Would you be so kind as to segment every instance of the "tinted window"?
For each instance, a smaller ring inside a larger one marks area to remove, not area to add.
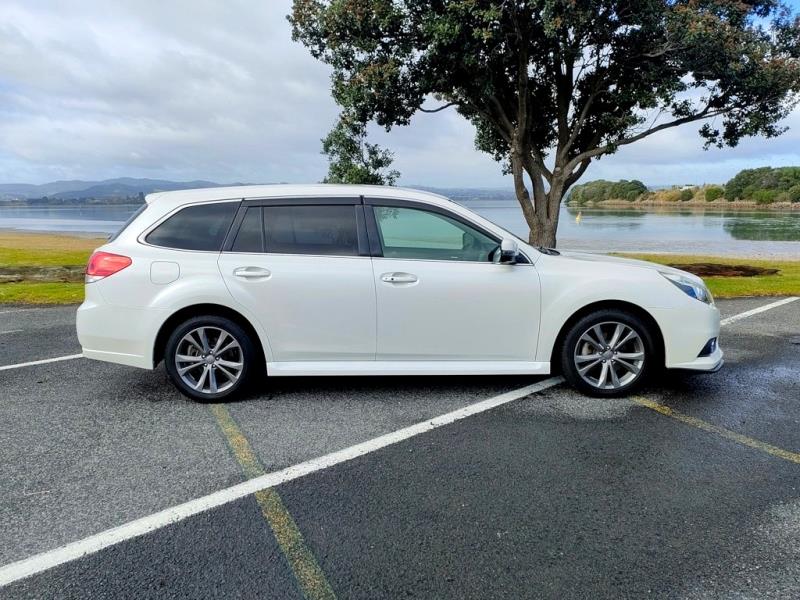
[[[454,219],[435,213],[417,209],[374,206],[374,212],[378,226],[384,257],[393,258],[470,261],[491,261],[491,255],[499,245],[495,240],[475,229]]]
[[[147,235],[146,241],[154,245],[178,249],[212,251],[219,251],[238,207],[238,202],[224,202],[226,203],[205,204],[187,207],[181,210],[169,218]]]
[[[311,206],[302,205],[298,206],[263,206],[264,223],[266,238],[266,251],[270,253],[327,255],[353,256],[358,255],[358,242],[355,209],[354,205],[333,205]]]
[[[245,216],[241,223],[231,250],[237,252],[264,252],[262,218],[260,207],[251,207],[246,210]]]

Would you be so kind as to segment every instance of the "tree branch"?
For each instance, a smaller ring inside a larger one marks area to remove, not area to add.
[[[426,109],[422,107],[418,107],[420,111],[426,113],[436,113],[446,109],[453,106],[457,106],[459,104],[456,102],[450,102],[434,109]]]
[[[726,113],[734,109],[732,108],[710,110],[708,104],[703,110],[696,114],[674,120],[649,129],[640,133],[627,138],[623,138],[613,143],[591,149],[581,153],[574,157],[565,167],[565,172],[571,172],[583,161],[610,151],[616,147],[633,143],[662,130]]]

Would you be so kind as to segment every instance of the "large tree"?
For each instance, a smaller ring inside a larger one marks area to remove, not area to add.
[[[333,66],[332,90],[335,100],[363,122],[374,121],[387,128],[408,123],[415,111],[435,112],[452,106],[476,126],[476,146],[498,159],[512,175],[516,194],[536,245],[555,246],[560,201],[593,160],[667,128],[698,121],[706,146],[735,146],[743,136],[777,136],[784,130],[777,124],[794,107],[800,87],[800,24],[786,6],[775,0],[294,0],[291,22],[294,38],[307,46],[315,57]]]
[[[323,154],[328,155],[329,167],[324,183],[368,184],[379,185],[393,185],[399,176],[399,172],[390,168],[393,161],[393,153],[367,141],[366,123],[353,118],[353,116],[345,112],[340,117],[335,126],[322,141]]]

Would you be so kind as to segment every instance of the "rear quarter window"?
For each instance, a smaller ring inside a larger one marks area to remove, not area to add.
[[[152,245],[176,249],[202,251],[220,251],[224,240],[234,218],[239,202],[223,202],[225,203],[203,204],[186,207],[169,217],[146,236],[145,241]]]

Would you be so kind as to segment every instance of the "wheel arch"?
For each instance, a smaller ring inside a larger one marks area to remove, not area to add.
[[[562,325],[551,349],[550,362],[552,369],[560,369],[560,360],[556,360],[562,348],[567,333],[573,324],[585,316],[599,310],[616,309],[627,311],[642,319],[647,325],[650,332],[653,336],[660,362],[663,363],[666,350],[664,336],[658,323],[651,313],[637,304],[620,300],[603,300],[590,303],[574,311]]]
[[[242,314],[227,306],[211,303],[201,303],[183,307],[172,314],[162,323],[156,336],[153,351],[153,362],[154,368],[163,359],[166,345],[172,331],[181,323],[191,318],[201,316],[215,316],[227,318],[235,322],[243,328],[260,350],[260,357],[262,365],[266,365],[267,358],[262,340],[252,323]]]

